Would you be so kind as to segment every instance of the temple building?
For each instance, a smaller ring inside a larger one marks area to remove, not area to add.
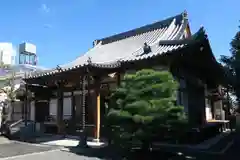
[[[147,68],[158,70],[169,70],[180,84],[177,99],[178,104],[183,105],[188,116],[189,124],[194,127],[198,127],[207,123],[207,119],[223,119],[222,112],[221,88],[220,86],[223,82],[223,70],[215,58],[212,52],[207,35],[202,27],[194,34],[191,33],[190,26],[188,20],[187,13],[185,12],[155,23],[144,26],[125,32],[93,41],[93,47],[84,54],[71,62],[47,71],[36,74],[31,74],[25,79],[27,91],[32,91],[31,97],[26,98],[28,110],[30,114],[28,117],[40,124],[45,124],[37,127],[39,129],[44,126],[46,132],[53,132],[55,126],[55,132],[62,133],[75,134],[78,130],[87,129],[90,136],[99,139],[103,133],[104,123],[104,115],[107,109],[106,106],[109,90],[118,86],[123,79],[124,74]]]

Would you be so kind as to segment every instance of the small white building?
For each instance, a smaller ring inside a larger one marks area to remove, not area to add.
[[[0,63],[3,63],[9,65],[13,65],[15,64],[16,52],[15,48],[14,48],[12,43],[4,42],[0,42]]]

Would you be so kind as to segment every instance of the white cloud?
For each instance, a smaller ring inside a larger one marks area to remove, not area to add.
[[[41,4],[40,11],[41,9],[41,12],[45,13],[49,13],[50,12],[50,8],[45,4]]]

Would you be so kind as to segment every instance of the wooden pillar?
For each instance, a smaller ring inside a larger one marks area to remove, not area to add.
[[[28,86],[29,85],[25,84],[26,93],[24,103],[24,116],[25,126],[27,126],[27,120],[28,116],[27,118],[28,106]]]
[[[27,102],[28,104],[27,115],[27,119],[30,120],[31,118],[31,97],[29,97]]]
[[[117,73],[117,86],[120,86],[121,80],[121,75],[118,71]]]
[[[100,94],[98,91],[97,95],[97,99],[96,112],[96,138],[95,136],[96,140],[98,140],[99,142],[100,136],[100,128],[101,124],[100,119]]]
[[[25,97],[24,100],[22,104],[21,103],[21,107],[22,119],[24,119],[24,115],[25,111],[24,112],[25,108],[24,110],[25,104]]]
[[[73,91],[71,94],[71,106],[72,104],[71,109],[72,116],[71,114],[72,117],[71,118],[72,123],[71,121],[72,125],[71,124],[72,129],[70,130],[75,131],[76,129],[75,125],[76,127],[76,108],[75,110],[76,106],[76,103],[74,93]]]
[[[82,129],[80,133],[80,139],[79,146],[84,147],[88,146],[87,145],[87,136],[85,117],[86,119],[85,115],[86,103],[85,105],[86,101],[86,86],[88,85],[85,78],[86,78],[85,74],[82,78],[82,76],[80,77],[81,79],[80,85],[82,89],[82,93],[81,97],[82,96],[80,100],[81,101],[81,105],[82,121],[81,120],[82,125]]]
[[[100,114],[101,116],[100,111],[100,78],[99,80],[97,77],[95,86],[95,90],[96,104],[95,102],[96,106],[95,119],[95,141],[99,142],[100,138],[100,130],[101,126],[100,117],[101,119]]]
[[[57,102],[57,119],[58,133],[61,134],[63,133],[63,126],[64,128],[63,123],[63,97],[62,86],[59,82],[58,86],[57,97],[58,101]]]
[[[215,113],[214,102],[211,98],[211,109],[212,119],[215,119]]]
[[[81,105],[82,109],[81,111],[82,115],[82,122],[81,120],[82,124],[82,129],[85,133],[86,121],[86,114],[85,116],[86,112],[86,84],[87,86],[86,82],[87,83],[85,78],[87,77],[84,76],[82,77],[81,78],[82,84],[81,82],[82,87],[81,85],[82,90],[82,94],[81,103],[82,107]]]

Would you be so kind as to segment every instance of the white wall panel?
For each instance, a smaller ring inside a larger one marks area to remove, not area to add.
[[[57,99],[51,99],[49,105],[49,115],[52,116],[56,116],[57,114]]]
[[[30,104],[31,108],[30,109],[30,119],[33,121],[35,121],[35,103],[33,100]]]
[[[64,119],[68,119],[71,118],[72,112],[71,114],[72,110],[71,108],[72,104],[71,97],[67,97],[69,98],[64,98],[63,103],[63,117]]]

